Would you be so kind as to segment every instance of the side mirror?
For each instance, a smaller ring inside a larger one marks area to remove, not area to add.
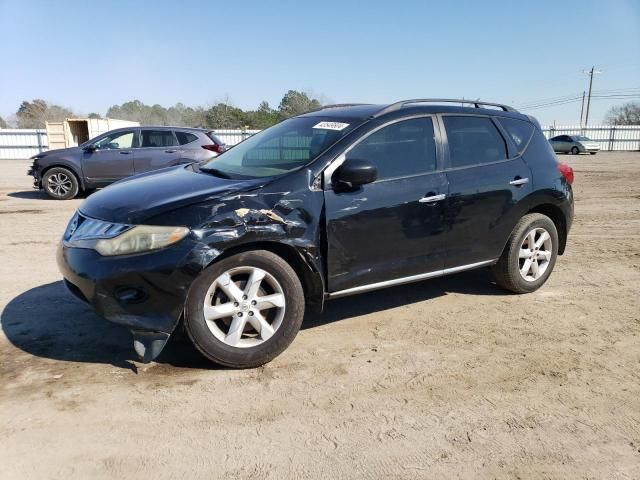
[[[358,186],[374,182],[377,178],[377,169],[374,164],[366,160],[348,159],[335,171],[334,176],[334,183],[341,188],[351,189]]]
[[[89,153],[93,152],[97,150],[97,148],[94,144],[90,144],[90,145],[84,147],[83,149],[85,152],[89,152]]]

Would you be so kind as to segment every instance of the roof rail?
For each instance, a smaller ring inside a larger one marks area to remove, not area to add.
[[[470,104],[475,106],[475,108],[481,108],[481,106],[490,106],[497,107],[507,112],[517,112],[517,110],[512,107],[506,105],[486,102],[478,100],[454,99],[425,98],[427,99],[412,99],[399,101],[389,105],[372,115],[372,119],[390,112],[398,110],[409,104],[422,103],[453,103]]]
[[[325,105],[315,109],[304,112],[304,114],[315,112],[327,109],[335,108],[348,107],[357,106],[370,105],[372,104],[364,103],[346,103],[342,104],[335,104]]]

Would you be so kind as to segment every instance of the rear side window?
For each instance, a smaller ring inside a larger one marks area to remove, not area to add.
[[[176,131],[174,132],[177,138],[180,145],[184,145],[188,144],[197,140],[199,138],[194,134],[180,131]]]
[[[142,147],[165,147],[176,146],[177,144],[176,140],[172,132],[167,130],[142,130]]]
[[[517,148],[517,152],[521,153],[527,145],[533,133],[533,125],[525,121],[507,118],[500,118],[498,119],[513,141]]]
[[[212,141],[218,145],[224,145],[224,142],[217,137],[213,132],[207,132],[206,134]]]
[[[431,118],[415,118],[394,123],[383,128],[372,134],[347,153],[346,159],[367,160],[375,164],[378,171],[378,180],[421,174],[436,170],[436,149],[434,135],[433,123]]]
[[[448,140],[451,168],[462,167],[494,162],[507,159],[507,153],[506,144],[502,136],[489,117],[460,116],[444,116],[443,118]]]

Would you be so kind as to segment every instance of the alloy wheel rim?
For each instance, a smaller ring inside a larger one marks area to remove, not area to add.
[[[256,267],[244,266],[227,270],[212,283],[204,297],[203,310],[206,325],[214,336],[227,345],[238,348],[251,348],[262,344],[272,337],[281,325],[285,314],[286,302],[284,292],[281,285],[269,272]]]
[[[55,173],[48,178],[48,185],[51,192],[58,196],[63,196],[67,194],[71,191],[72,187],[72,181],[66,174],[62,173]]]
[[[525,281],[534,282],[544,275],[550,264],[552,256],[552,243],[550,234],[546,229],[537,227],[531,230],[525,235],[520,247],[518,259],[518,265],[520,274]]]

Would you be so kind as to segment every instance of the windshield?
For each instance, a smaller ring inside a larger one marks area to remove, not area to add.
[[[210,170],[229,178],[245,178],[266,177],[280,175],[298,168],[307,164],[353,129],[356,125],[317,117],[296,117],[282,122],[259,133],[236,145],[232,148],[200,167],[204,171]]]

